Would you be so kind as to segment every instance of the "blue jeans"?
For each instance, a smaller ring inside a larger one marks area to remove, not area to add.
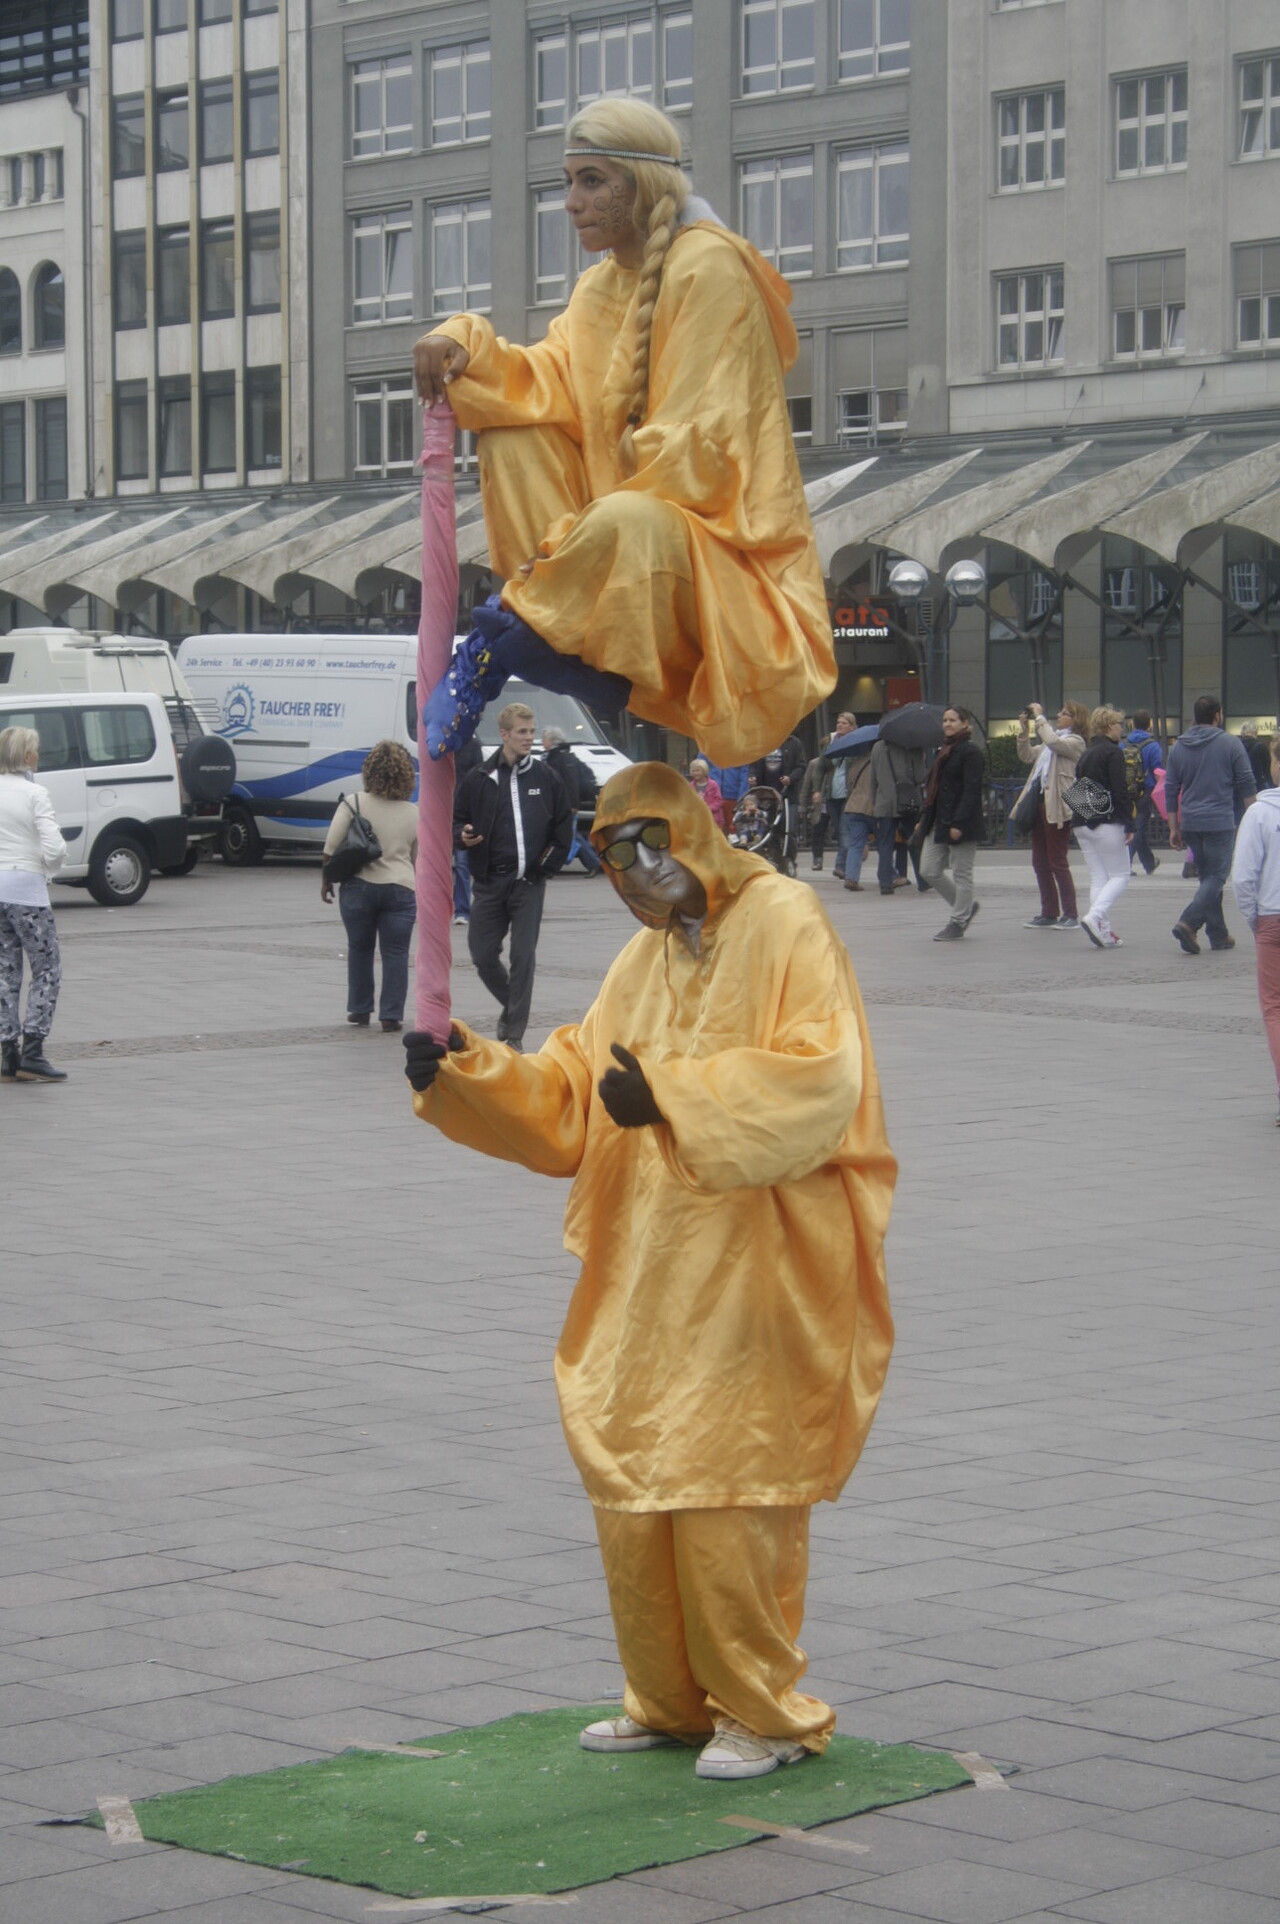
[[[1158,862],[1150,846],[1150,830],[1154,805],[1151,797],[1149,793],[1136,805],[1134,837],[1130,852],[1132,860],[1139,863],[1146,874],[1152,873]]]
[[[1235,835],[1234,829],[1216,831],[1184,830],[1184,839],[1194,843],[1195,857],[1199,875],[1199,886],[1180,920],[1194,931],[1206,928],[1212,946],[1226,939],[1228,932],[1222,909],[1223,890],[1231,869]]]
[[[867,844],[875,825],[875,818],[870,815],[852,812],[846,807],[841,817],[836,869],[846,882],[855,881],[859,879]]]
[[[409,951],[416,915],[415,892],[398,884],[370,884],[357,876],[339,885],[339,907],[347,935],[348,1013],[369,1015],[374,1009],[374,947],[381,948],[382,983],[378,1014],[381,1021],[402,1021],[407,996]]]
[[[895,816],[874,819],[874,825],[877,853],[877,880],[881,892],[892,893],[895,885],[895,844],[897,821]]]
[[[464,853],[455,849],[453,857],[453,908],[455,916],[469,917],[471,904],[471,878],[469,864]]]
[[[589,840],[584,836],[579,835],[575,829],[575,837],[565,864],[566,868],[576,858],[581,860],[584,870],[590,875],[602,873],[603,865]]]

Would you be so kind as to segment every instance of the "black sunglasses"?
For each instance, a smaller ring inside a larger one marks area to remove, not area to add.
[[[633,867],[637,859],[637,843],[653,850],[668,850],[671,841],[669,824],[661,820],[650,820],[612,842],[601,850],[603,861],[617,872],[624,872]]]

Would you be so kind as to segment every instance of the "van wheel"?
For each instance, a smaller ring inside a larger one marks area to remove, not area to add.
[[[151,861],[144,847],[133,837],[107,832],[96,844],[91,858],[88,882],[89,891],[100,905],[111,907],[129,906],[139,901],[146,894],[151,878]]]
[[[225,864],[232,866],[252,866],[260,864],[264,860],[265,849],[252,815],[242,807],[224,809],[220,838],[220,853]]]
[[[199,858],[199,844],[191,843],[188,848],[186,854],[180,863],[162,867],[160,873],[167,877],[183,877],[191,874],[196,866]]]

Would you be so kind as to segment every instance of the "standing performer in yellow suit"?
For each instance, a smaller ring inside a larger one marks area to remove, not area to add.
[[[583,275],[543,341],[526,349],[508,342],[479,314],[454,315],[418,342],[414,355],[418,392],[426,402],[447,395],[460,426],[479,431],[480,480],[492,564],[506,580],[425,708],[428,746],[434,757],[460,747],[509,674],[671,727],[693,738],[721,765],[752,761],[774,746],[835,686],[835,665],[827,604],[786,409],[782,375],[798,354],[788,285],[756,250],[690,197],[675,124],[646,103],[610,97],[582,110],[570,125],[565,153],[566,203],[580,246],[605,258]]]
[[[879,1090],[856,980],[847,954],[813,892],[727,843],[702,802],[672,768],[650,762],[612,778],[599,799],[591,837],[619,894],[645,927],[618,957],[582,1024],[557,1030],[536,1056],[521,1056],[456,1024],[447,1050],[425,1034],[405,1038],[416,1112],[455,1141],[548,1175],[573,1177],[564,1242],[583,1264],[557,1351],[556,1375],[566,1439],[594,1507],[626,1685],[625,1714],[583,1731],[584,1747],[623,1752],[677,1740],[700,1746],[699,1776],[755,1777],[827,1746],[836,1719],[829,1706],[798,1691],[810,1505],[837,1497],[859,1454],[875,1411],[893,1342],[882,1257],[896,1167],[886,1141]]]

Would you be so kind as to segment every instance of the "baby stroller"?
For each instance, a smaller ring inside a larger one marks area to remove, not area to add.
[[[729,838],[734,845],[763,857],[781,874],[793,878],[796,871],[796,838],[795,805],[789,792],[784,793],[769,786],[757,785],[747,790],[737,805]]]

